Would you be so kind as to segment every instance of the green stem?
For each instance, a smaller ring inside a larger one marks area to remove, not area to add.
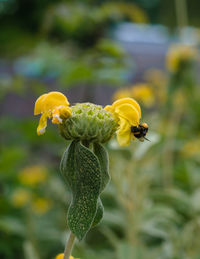
[[[75,239],[75,235],[71,232],[70,233],[69,238],[66,244],[65,248],[64,255],[63,259],[69,259],[71,254]]]
[[[35,223],[33,219],[33,215],[31,214],[29,209],[26,209],[25,211],[26,219],[27,235],[27,242],[31,248],[32,253],[34,254],[32,258],[39,259],[40,257],[39,253],[38,246],[35,236]],[[30,249],[29,249],[26,251],[29,258],[31,258],[30,254],[29,254]]]
[[[177,19],[177,23],[179,30],[187,26],[188,25],[188,21],[187,6],[186,0],[175,0],[175,6]]]

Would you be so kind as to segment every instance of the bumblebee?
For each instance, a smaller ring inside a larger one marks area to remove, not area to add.
[[[148,127],[147,123],[141,123],[143,124],[139,124],[139,126],[131,126],[131,131],[136,138],[143,142],[145,140],[143,139],[150,141],[145,137],[148,131]]]

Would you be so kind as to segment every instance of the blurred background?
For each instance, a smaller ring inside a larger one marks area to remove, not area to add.
[[[104,218],[98,226],[90,230],[84,241],[76,243],[73,253],[74,257],[85,259],[200,259],[200,134],[200,91],[199,86],[200,4],[198,0],[129,0],[124,1],[94,0],[0,0],[0,259],[53,259],[55,255],[62,252],[68,232],[66,218],[67,209],[70,202],[70,193],[59,172],[59,164],[62,154],[68,143],[61,138],[55,125],[49,125],[45,135],[38,137],[36,131],[39,118],[33,116],[34,102],[38,96],[49,91],[60,91],[67,96],[71,104],[78,102],[92,102],[103,105],[110,104],[115,100],[122,97],[134,97],[142,106],[142,121],[148,122],[150,142],[140,143],[136,141],[128,148],[120,148],[114,138],[107,145],[110,157],[110,171],[112,179],[102,196],[105,209]]]

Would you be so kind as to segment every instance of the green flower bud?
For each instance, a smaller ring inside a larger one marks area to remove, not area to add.
[[[71,107],[72,111],[72,116],[66,119],[63,119],[63,123],[59,125],[60,130],[61,134],[65,139],[70,140],[78,140],[91,142],[102,143],[106,142],[112,137],[115,132],[117,128],[117,123],[113,117],[111,113],[103,109],[102,106],[89,103],[79,103]]]

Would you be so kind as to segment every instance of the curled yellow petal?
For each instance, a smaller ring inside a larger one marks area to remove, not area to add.
[[[104,107],[105,110],[111,112],[115,111],[114,110],[111,105],[108,105]]]
[[[49,116],[49,114],[47,113],[43,113],[40,118],[39,124],[37,128],[37,134],[40,135],[44,134],[46,130],[47,124],[47,119]]]
[[[44,101],[44,111],[48,111],[50,109],[52,110],[57,107],[61,105],[66,106],[70,105],[69,104],[68,100],[67,100],[66,96],[59,92],[52,92],[48,93]]]
[[[62,123],[62,119],[60,117],[60,113],[59,108],[55,108],[53,111],[52,116],[52,123],[57,124],[58,124]]]
[[[115,112],[119,117],[119,118],[121,117],[125,119],[129,122],[131,126],[135,126],[139,125],[139,123],[140,117],[138,112],[132,105],[128,104],[123,104],[119,105],[116,109]]]
[[[122,133],[118,133],[117,136],[117,140],[120,146],[124,147],[130,145],[131,137],[131,135],[130,134]]]
[[[117,139],[120,146],[128,146],[130,143],[130,141],[136,139],[132,131],[131,133],[131,127],[134,126],[139,126],[139,122],[141,117],[141,110],[140,105],[133,99],[128,97],[126,98],[122,98],[114,102],[111,106],[107,105],[104,109],[112,113],[114,118],[115,118],[119,126],[119,127],[116,133],[117,135]]]
[[[119,122],[120,120],[119,124],[119,128],[117,132],[119,132],[120,130],[121,133],[128,132],[130,133],[131,124],[126,119],[122,117],[120,117]]]
[[[140,118],[141,116],[141,110],[140,106],[137,102],[137,101],[132,98],[126,97],[128,98],[122,98],[116,101],[112,104],[112,109],[114,110],[118,107],[123,104],[129,104],[133,106],[134,106],[134,107],[137,111],[139,115]],[[105,109],[107,107],[106,105]]]
[[[125,119],[121,117],[120,118],[120,124],[119,128],[117,132],[117,140],[120,146],[128,146],[130,144],[131,138],[131,126],[129,122]]]
[[[62,122],[62,118],[67,118],[71,116],[72,115],[72,111],[71,108],[65,106],[61,106],[59,107],[58,107],[53,110],[52,117],[53,117],[52,119],[52,123],[57,124],[63,123]]]
[[[64,116],[62,117],[67,118],[72,115],[72,111],[70,107],[63,106],[62,105],[59,109],[61,116]]]
[[[37,99],[35,103],[34,114],[35,115],[41,114],[43,111],[44,101],[47,95],[48,94],[44,94],[42,95]]]
[[[66,96],[59,92],[49,92],[51,93],[45,94],[39,97],[36,101],[35,105],[35,109],[34,114],[36,115],[43,112],[48,112],[46,111],[52,110],[61,105],[68,106],[69,104],[68,100],[67,100]]]
[[[40,120],[37,130],[37,134],[40,135],[44,134],[47,126],[47,118],[52,118],[52,123],[59,124],[61,124],[63,118],[67,118],[72,115],[72,112],[70,106],[69,108],[69,103],[66,97],[66,96],[59,92],[51,92],[47,94],[44,94],[37,99],[35,105],[34,111],[34,115],[42,114]]]

